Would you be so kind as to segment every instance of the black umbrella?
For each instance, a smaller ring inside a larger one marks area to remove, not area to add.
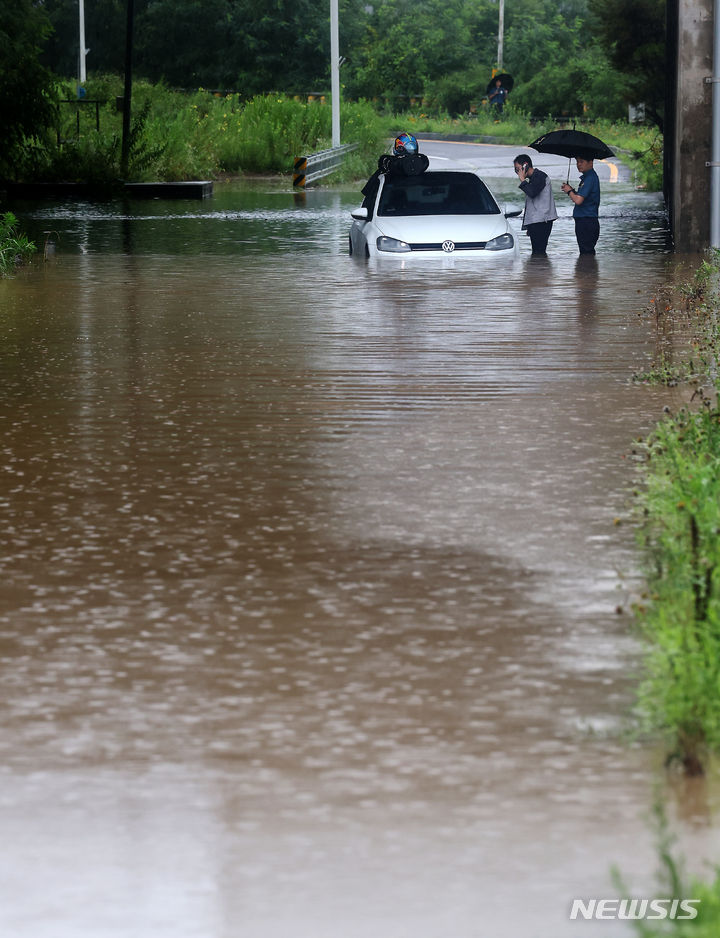
[[[571,159],[577,157],[588,159],[604,159],[613,157],[614,153],[602,140],[588,133],[572,129],[562,129],[549,132],[536,139],[529,147],[539,152],[567,157]]]
[[[507,92],[511,91],[514,84],[514,80],[511,74],[501,73],[494,76],[490,81],[486,89],[486,94],[489,94],[496,86],[496,82],[499,78],[501,85]]]

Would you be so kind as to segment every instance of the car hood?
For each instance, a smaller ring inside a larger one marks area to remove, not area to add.
[[[502,214],[483,216],[454,215],[434,216],[406,216],[394,218],[379,215],[375,219],[375,225],[384,235],[410,243],[441,242],[447,239],[457,242],[472,241],[487,241],[505,233],[509,230],[506,220]]]

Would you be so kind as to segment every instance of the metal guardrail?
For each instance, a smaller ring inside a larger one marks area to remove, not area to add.
[[[95,128],[98,133],[100,132],[100,106],[106,104],[106,99],[76,98],[78,99],[61,99],[57,102],[58,120],[58,125],[56,132],[58,145],[62,144],[60,123],[61,121],[61,114],[60,105],[74,105],[79,106],[76,111],[76,137],[80,137],[81,126],[80,113],[89,105],[95,105]]]
[[[303,188],[309,183],[323,176],[328,175],[340,166],[345,155],[358,147],[357,143],[326,149],[306,156],[298,157],[294,160],[293,187]]]

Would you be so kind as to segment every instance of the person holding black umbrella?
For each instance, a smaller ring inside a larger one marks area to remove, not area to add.
[[[541,152],[553,154],[576,159],[576,165],[581,174],[581,180],[576,190],[567,180],[561,187],[574,203],[573,215],[580,254],[595,255],[595,248],[599,235],[599,219],[600,187],[598,178],[593,166],[594,159],[606,160],[614,157],[613,151],[600,139],[588,133],[577,130],[573,127],[552,131],[542,135],[528,146]]]
[[[581,175],[580,181],[576,190],[568,181],[562,184],[562,191],[566,193],[574,204],[573,215],[575,223],[575,232],[580,254],[594,255],[600,231],[599,220],[600,188],[599,179],[594,169],[593,159],[585,155],[576,155],[576,166]]]
[[[494,82],[494,86],[490,91],[488,95],[488,100],[491,106],[494,105],[499,115],[501,115],[504,107],[505,100],[508,94],[508,90],[504,87],[501,78],[497,77]]]

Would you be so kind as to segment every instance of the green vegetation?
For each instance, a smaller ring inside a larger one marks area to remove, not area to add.
[[[697,412],[684,410],[659,424],[646,448],[648,462],[646,490],[641,499],[646,516],[643,531],[644,544],[652,565],[648,575],[649,598],[638,611],[642,632],[648,643],[647,674],[641,690],[641,709],[647,725],[666,734],[672,757],[680,760],[689,774],[701,774],[707,751],[720,750],[720,595],[720,414],[714,409],[704,408]]]
[[[717,292],[720,252],[715,251],[681,293],[692,317],[694,355],[674,373],[675,380],[691,376],[696,386],[690,405],[663,420],[645,443],[644,486],[638,498],[641,515],[641,541],[647,560],[647,595],[635,610],[646,649],[644,676],[640,691],[638,711],[643,729],[664,735],[670,760],[677,760],[688,774],[702,774],[709,756],[720,751],[720,410],[717,403],[720,386],[720,300]],[[657,315],[667,316],[671,308],[666,305]]]
[[[329,30],[327,5],[306,0],[218,0],[135,0],[135,77],[186,89],[202,87],[240,92],[246,98],[276,90],[289,95],[329,92]],[[467,112],[484,94],[498,53],[498,0],[380,0],[339,0],[340,53],[346,57],[341,74],[346,99],[384,99],[392,110],[403,110],[411,98],[425,99],[429,108],[443,107],[453,116]],[[608,20],[605,10],[594,11],[600,0],[526,0],[505,5],[503,70],[515,76],[517,105],[537,118],[548,114],[617,119],[626,114],[627,89],[611,43],[600,42],[600,26]],[[95,0],[86,6],[87,67],[94,74],[123,72],[125,0]],[[43,7],[54,31],[46,46],[45,60],[57,75],[71,76],[77,69],[77,0],[45,0]],[[624,57],[647,35],[647,20],[640,31],[623,28],[623,22],[637,23],[630,0],[614,0],[612,26],[631,39],[622,49]]]
[[[639,938],[716,938],[720,931],[720,866],[712,870],[712,878],[708,883],[695,876],[688,876],[684,870],[684,863],[676,856],[674,840],[669,830],[664,809],[659,803],[655,808],[655,819],[657,830],[657,849],[659,864],[654,895],[665,900],[700,900],[692,905],[698,914],[694,919],[671,917],[661,921],[646,919],[633,921],[633,928]],[[613,872],[613,879],[620,895],[632,895],[616,868]],[[664,908],[669,911],[667,902]]]
[[[636,185],[651,191],[661,191],[663,186],[663,137],[657,127],[640,124],[632,124],[622,121],[613,122],[599,121],[583,128],[599,137],[613,148],[618,158],[634,171]]]
[[[216,178],[222,174],[261,173],[290,173],[295,156],[331,146],[331,107],[318,101],[297,100],[281,95],[258,96],[242,103],[237,95],[220,95],[201,90],[191,94],[174,92],[161,85],[137,82],[135,88],[128,178],[135,181]],[[74,102],[62,106],[60,140],[50,138],[43,149],[36,148],[25,162],[20,178],[39,180],[83,181],[110,186],[121,177],[120,150],[122,116],[114,104],[121,91],[121,79],[108,77],[88,82],[89,104]],[[357,142],[360,148],[346,164],[345,173],[363,175],[384,148],[387,134],[383,121],[368,103],[344,103],[340,111],[344,142]],[[99,107],[99,132],[96,126],[95,99],[106,102]],[[62,88],[64,98],[69,88]]]
[[[37,247],[24,235],[17,232],[17,219],[10,211],[0,217],[0,276],[6,276],[13,272],[19,265],[27,261],[35,251]]]
[[[121,119],[114,102],[122,92],[126,20],[126,0],[96,0],[85,7],[88,80],[80,90],[76,80],[78,28],[76,0],[19,0],[0,13],[0,104],[3,151],[0,157],[1,180],[81,180],[108,188],[122,175],[135,180],[213,177],[223,173],[287,172],[294,156],[330,144],[330,113],[318,103],[329,96],[329,10],[311,0],[206,0],[135,0],[133,125],[128,173],[119,171]],[[650,92],[663,84],[650,79],[664,37],[663,0],[524,0],[505,9],[503,70],[512,74],[515,83],[501,120],[487,109],[486,89],[497,61],[498,0],[386,0],[372,5],[362,0],[340,0],[340,48],[346,57],[342,68],[343,141],[359,143],[343,174],[361,176],[371,170],[381,143],[409,121],[434,121],[434,129],[457,134],[456,120],[470,132],[515,142],[531,140],[553,120],[603,122],[610,140],[638,170],[638,183],[659,188],[661,143],[654,135],[623,123],[628,103],[647,102],[652,121],[663,119]],[[94,126],[95,100],[102,100],[99,131]],[[640,8],[643,29],[637,29]]]
[[[676,386],[688,379],[692,372],[691,363],[687,362],[676,363],[669,360],[665,353],[661,353],[658,362],[649,370],[633,375],[633,381],[638,384],[655,385],[663,385],[669,387]]]
[[[291,173],[294,157],[331,146],[331,109],[328,102],[278,94],[259,95],[245,101],[235,94],[226,95],[204,90],[186,94],[146,82],[135,83],[128,178],[135,181],[217,178],[225,174]],[[105,76],[87,82],[89,104],[72,100],[70,83],[60,85],[61,104],[59,133],[28,152],[15,178],[45,181],[80,181],[93,183],[99,188],[111,188],[121,178],[120,149],[122,116],[115,104],[123,89],[119,77]],[[558,125],[552,121],[533,122],[514,106],[507,107],[501,118],[485,105],[474,114],[452,119],[442,112],[433,114],[419,104],[401,114],[381,113],[370,102],[342,102],[341,121],[343,143],[357,143],[359,148],[348,157],[334,181],[366,177],[374,169],[378,154],[386,148],[388,140],[404,129],[418,134],[432,133],[486,137],[523,147],[546,130]],[[584,126],[620,149],[623,159],[636,169],[637,181],[650,187],[659,182],[653,147],[658,139],[645,127],[605,121]]]
[[[622,98],[627,103],[643,102],[648,119],[662,131],[664,120],[666,54],[665,49],[666,25],[666,0],[589,0],[591,28],[600,48],[622,82]]]
[[[406,130],[415,134],[434,133],[449,135],[465,135],[489,137],[500,142],[505,142],[520,145],[526,144],[548,130],[557,126],[551,119],[532,123],[526,114],[513,106],[507,106],[504,110],[502,116],[498,117],[494,109],[482,105],[476,113],[450,118],[447,113],[433,111],[418,108],[397,114],[385,114],[382,119],[388,136],[395,136],[396,128]]]
[[[40,8],[31,0],[14,0],[0,6],[0,141],[0,178],[12,178],[24,154],[37,146],[40,138],[54,122],[54,80],[50,72],[40,64],[40,53],[43,42],[49,32],[49,26]]]

